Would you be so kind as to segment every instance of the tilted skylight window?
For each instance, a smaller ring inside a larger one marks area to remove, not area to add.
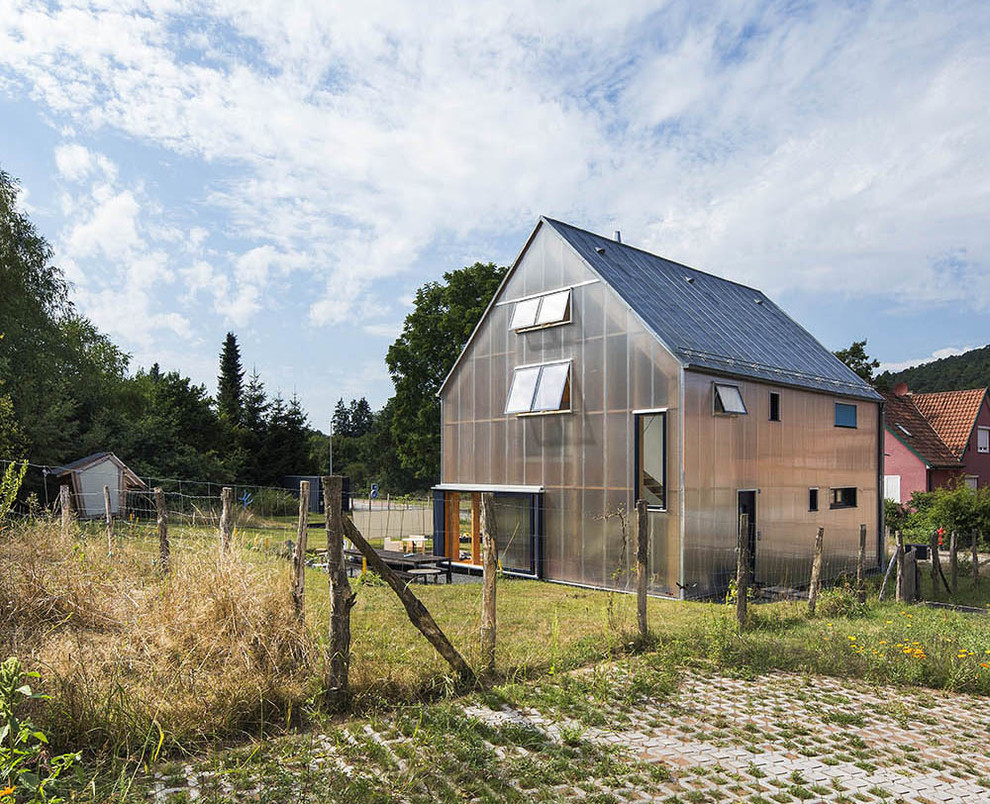
[[[516,331],[565,323],[570,320],[570,288],[516,302],[510,327]]]
[[[746,415],[747,411],[738,386],[716,383],[714,385],[714,407],[715,413],[722,414],[733,414]]]
[[[515,368],[505,408],[505,414],[543,413],[547,412],[566,411],[570,410],[570,361]]]

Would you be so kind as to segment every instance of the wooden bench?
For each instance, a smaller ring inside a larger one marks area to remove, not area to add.
[[[422,578],[424,584],[428,582],[429,578],[433,578],[435,584],[439,584],[439,576],[445,572],[439,568],[415,568],[401,574],[412,576],[412,580],[418,578]]]

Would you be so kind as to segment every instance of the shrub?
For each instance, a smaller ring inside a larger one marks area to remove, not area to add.
[[[821,617],[851,617],[862,616],[866,611],[866,605],[859,602],[856,592],[849,584],[843,584],[821,590],[816,605],[816,614]]]
[[[253,497],[248,507],[248,511],[256,515],[265,517],[293,515],[298,513],[298,495],[288,490],[275,488],[259,488],[253,493]]]

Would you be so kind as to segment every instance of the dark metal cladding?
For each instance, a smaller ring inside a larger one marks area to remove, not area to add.
[[[881,396],[759,290],[709,274],[552,219],[545,219],[622,298],[685,366],[728,375],[756,378],[770,382],[878,401]]]

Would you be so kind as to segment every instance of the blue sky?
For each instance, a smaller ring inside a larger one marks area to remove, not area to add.
[[[272,391],[298,392],[315,425],[323,428],[337,398],[366,395],[376,408],[392,393],[383,358],[421,284],[475,260],[510,263],[541,213],[607,234],[621,228],[625,241],[764,290],[831,349],[868,337],[870,351],[889,365],[912,363],[990,342],[990,5],[985,2],[711,3],[686,2],[452,3],[275,1],[42,3],[0,0],[0,167],[22,180],[24,207],[54,247],[81,309],[133,356],[133,368],[157,362],[214,387],[219,347],[228,328],[237,333],[246,366],[256,366]]]

